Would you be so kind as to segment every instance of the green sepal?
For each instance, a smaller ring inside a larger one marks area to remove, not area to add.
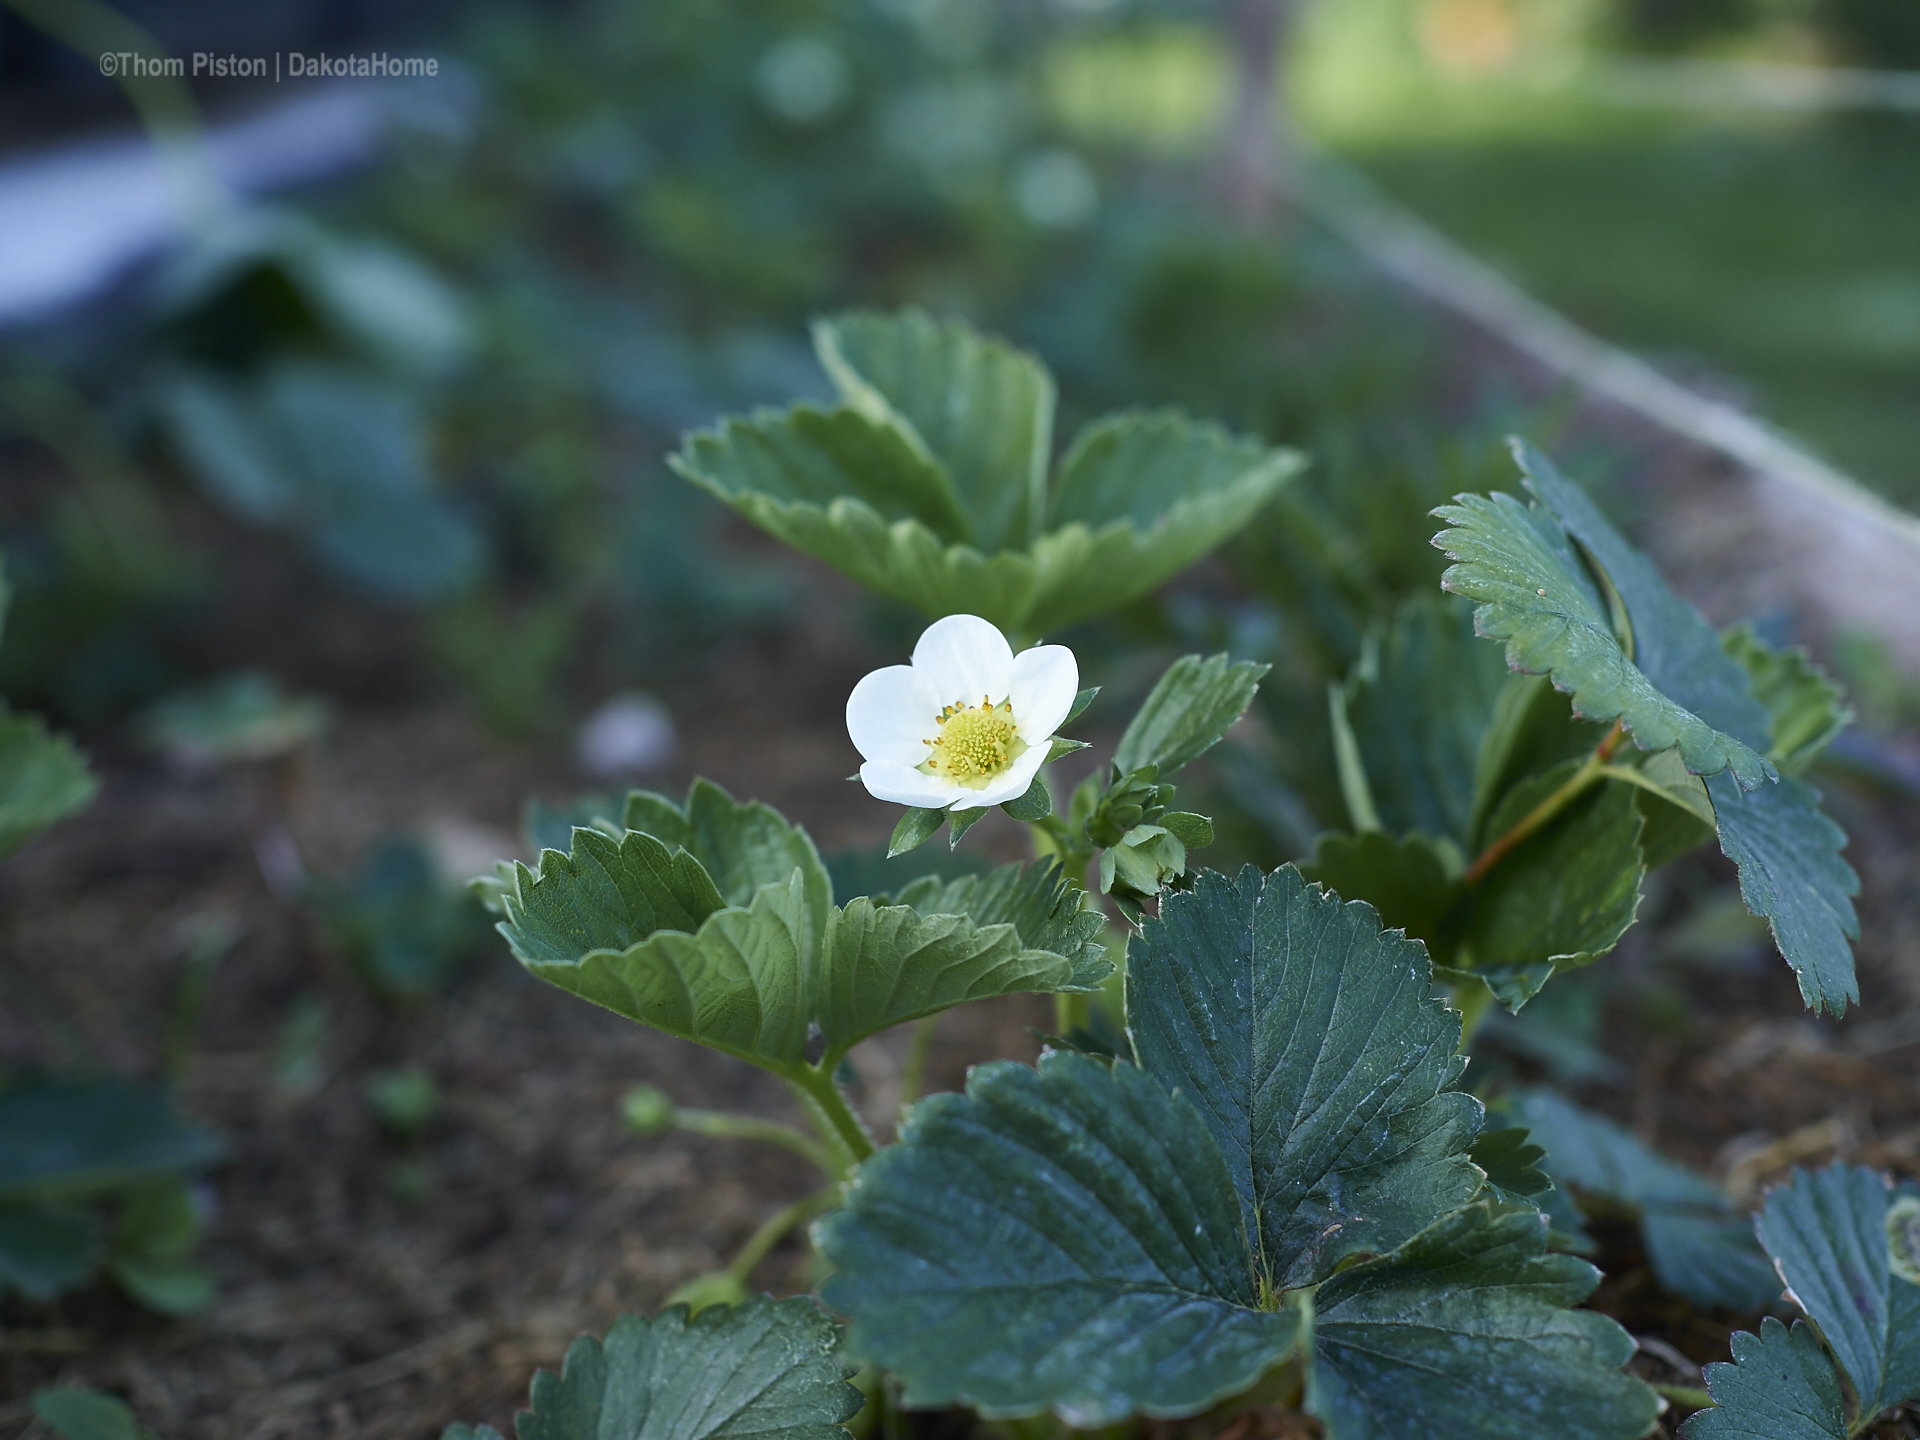
[[[1100,692],[1102,687],[1094,686],[1078,691],[1067,714],[1060,724],[1063,726],[1070,723],[1086,711]]]
[[[676,1440],[847,1440],[846,1423],[864,1404],[860,1391],[846,1382],[848,1370],[838,1355],[835,1327],[810,1299],[798,1297],[775,1301],[761,1295],[736,1306],[716,1305],[690,1317],[686,1306],[673,1306],[651,1320],[629,1315],[615,1321],[603,1340],[581,1335],[569,1347],[560,1373],[537,1371],[531,1384],[531,1408],[517,1417],[517,1440],[607,1440],[614,1436],[672,1436]],[[447,1434],[488,1435],[457,1426]]]
[[[1113,756],[1115,772],[1124,775],[1152,767],[1159,778],[1167,777],[1211,748],[1244,713],[1270,666],[1252,661],[1232,662],[1224,652],[1210,657],[1184,655],[1165,670],[1126,728]]]
[[[1155,823],[1170,832],[1189,850],[1206,848],[1213,843],[1215,835],[1213,823],[1210,817],[1192,812],[1168,811],[1161,814]]]
[[[971,807],[966,809],[957,809],[948,811],[949,823],[949,850],[956,849],[965,833],[987,815],[988,807]]]
[[[907,807],[890,837],[887,853],[888,860],[911,851],[932,837],[947,819],[947,812],[943,809],[919,807]]]
[[[1077,751],[1090,748],[1090,742],[1079,741],[1056,735],[1051,739],[1047,763],[1051,763]]]
[[[1037,772],[1027,791],[1017,799],[1003,803],[1000,808],[1010,817],[1020,822],[1031,823],[1044,819],[1052,813],[1052,797],[1044,779]]]

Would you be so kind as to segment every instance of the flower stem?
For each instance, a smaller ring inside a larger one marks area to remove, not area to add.
[[[937,1012],[916,1022],[902,1069],[900,1085],[900,1104],[903,1109],[914,1102],[920,1095],[930,1051],[939,1017]]]
[[[782,1209],[760,1226],[741,1249],[727,1268],[726,1275],[744,1287],[757,1267],[786,1234],[839,1202],[840,1188],[835,1184],[805,1196]]]
[[[1523,842],[1555,818],[1582,793],[1604,779],[1608,762],[1626,735],[1622,721],[1617,719],[1592,753],[1570,777],[1510,828],[1481,851],[1464,873],[1463,880],[1468,887],[1476,885],[1503,859]]]
[[[875,1147],[862,1122],[853,1112],[832,1078],[830,1069],[805,1064],[783,1075],[838,1162],[831,1172],[835,1179],[844,1179],[848,1171],[872,1154]]]
[[[716,1111],[675,1107],[672,1122],[674,1128],[715,1138],[754,1140],[781,1146],[803,1157],[836,1178],[843,1169],[841,1158],[835,1149],[793,1127],[768,1120]]]

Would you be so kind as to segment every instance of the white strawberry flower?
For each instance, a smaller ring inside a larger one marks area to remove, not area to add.
[[[1078,667],[1070,648],[1043,644],[1014,655],[1004,635],[990,622],[973,615],[952,615],[935,622],[919,637],[909,665],[888,666],[864,676],[850,695],[846,712],[849,735],[864,761],[858,774],[869,792],[878,799],[914,807],[961,810],[1002,804],[1024,795],[1049,753],[1055,729],[1067,719],[1078,690]]]

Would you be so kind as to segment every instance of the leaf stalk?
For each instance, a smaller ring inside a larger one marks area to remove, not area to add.
[[[1478,884],[1503,859],[1523,842],[1548,824],[1589,788],[1607,778],[1608,763],[1625,737],[1624,720],[1616,719],[1612,726],[1579,769],[1509,829],[1483,849],[1461,877],[1468,888]]]
[[[837,1180],[845,1179],[849,1171],[874,1153],[875,1146],[864,1125],[848,1104],[823,1062],[823,1067],[802,1066],[782,1074],[837,1161],[828,1171]],[[828,1057],[837,1063],[838,1057]]]

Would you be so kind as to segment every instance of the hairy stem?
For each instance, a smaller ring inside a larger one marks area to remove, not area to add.
[[[1464,873],[1463,880],[1468,887],[1476,885],[1503,859],[1523,842],[1544,827],[1585,791],[1605,779],[1608,762],[1624,738],[1624,724],[1617,719],[1584,763],[1562,784],[1511,827],[1482,850]]]
[[[772,1216],[755,1231],[727,1268],[726,1274],[744,1288],[753,1272],[785,1235],[838,1203],[840,1196],[839,1186],[827,1187],[799,1199]]]
[[[717,1111],[675,1107],[672,1122],[674,1128],[715,1138],[754,1140],[783,1147],[813,1163],[830,1176],[838,1177],[844,1168],[841,1156],[836,1149],[793,1127],[769,1120]]]
[[[832,1078],[830,1068],[803,1066],[784,1076],[807,1114],[838,1161],[830,1172],[837,1179],[844,1179],[848,1171],[872,1154],[875,1147],[862,1122],[854,1113]]]

